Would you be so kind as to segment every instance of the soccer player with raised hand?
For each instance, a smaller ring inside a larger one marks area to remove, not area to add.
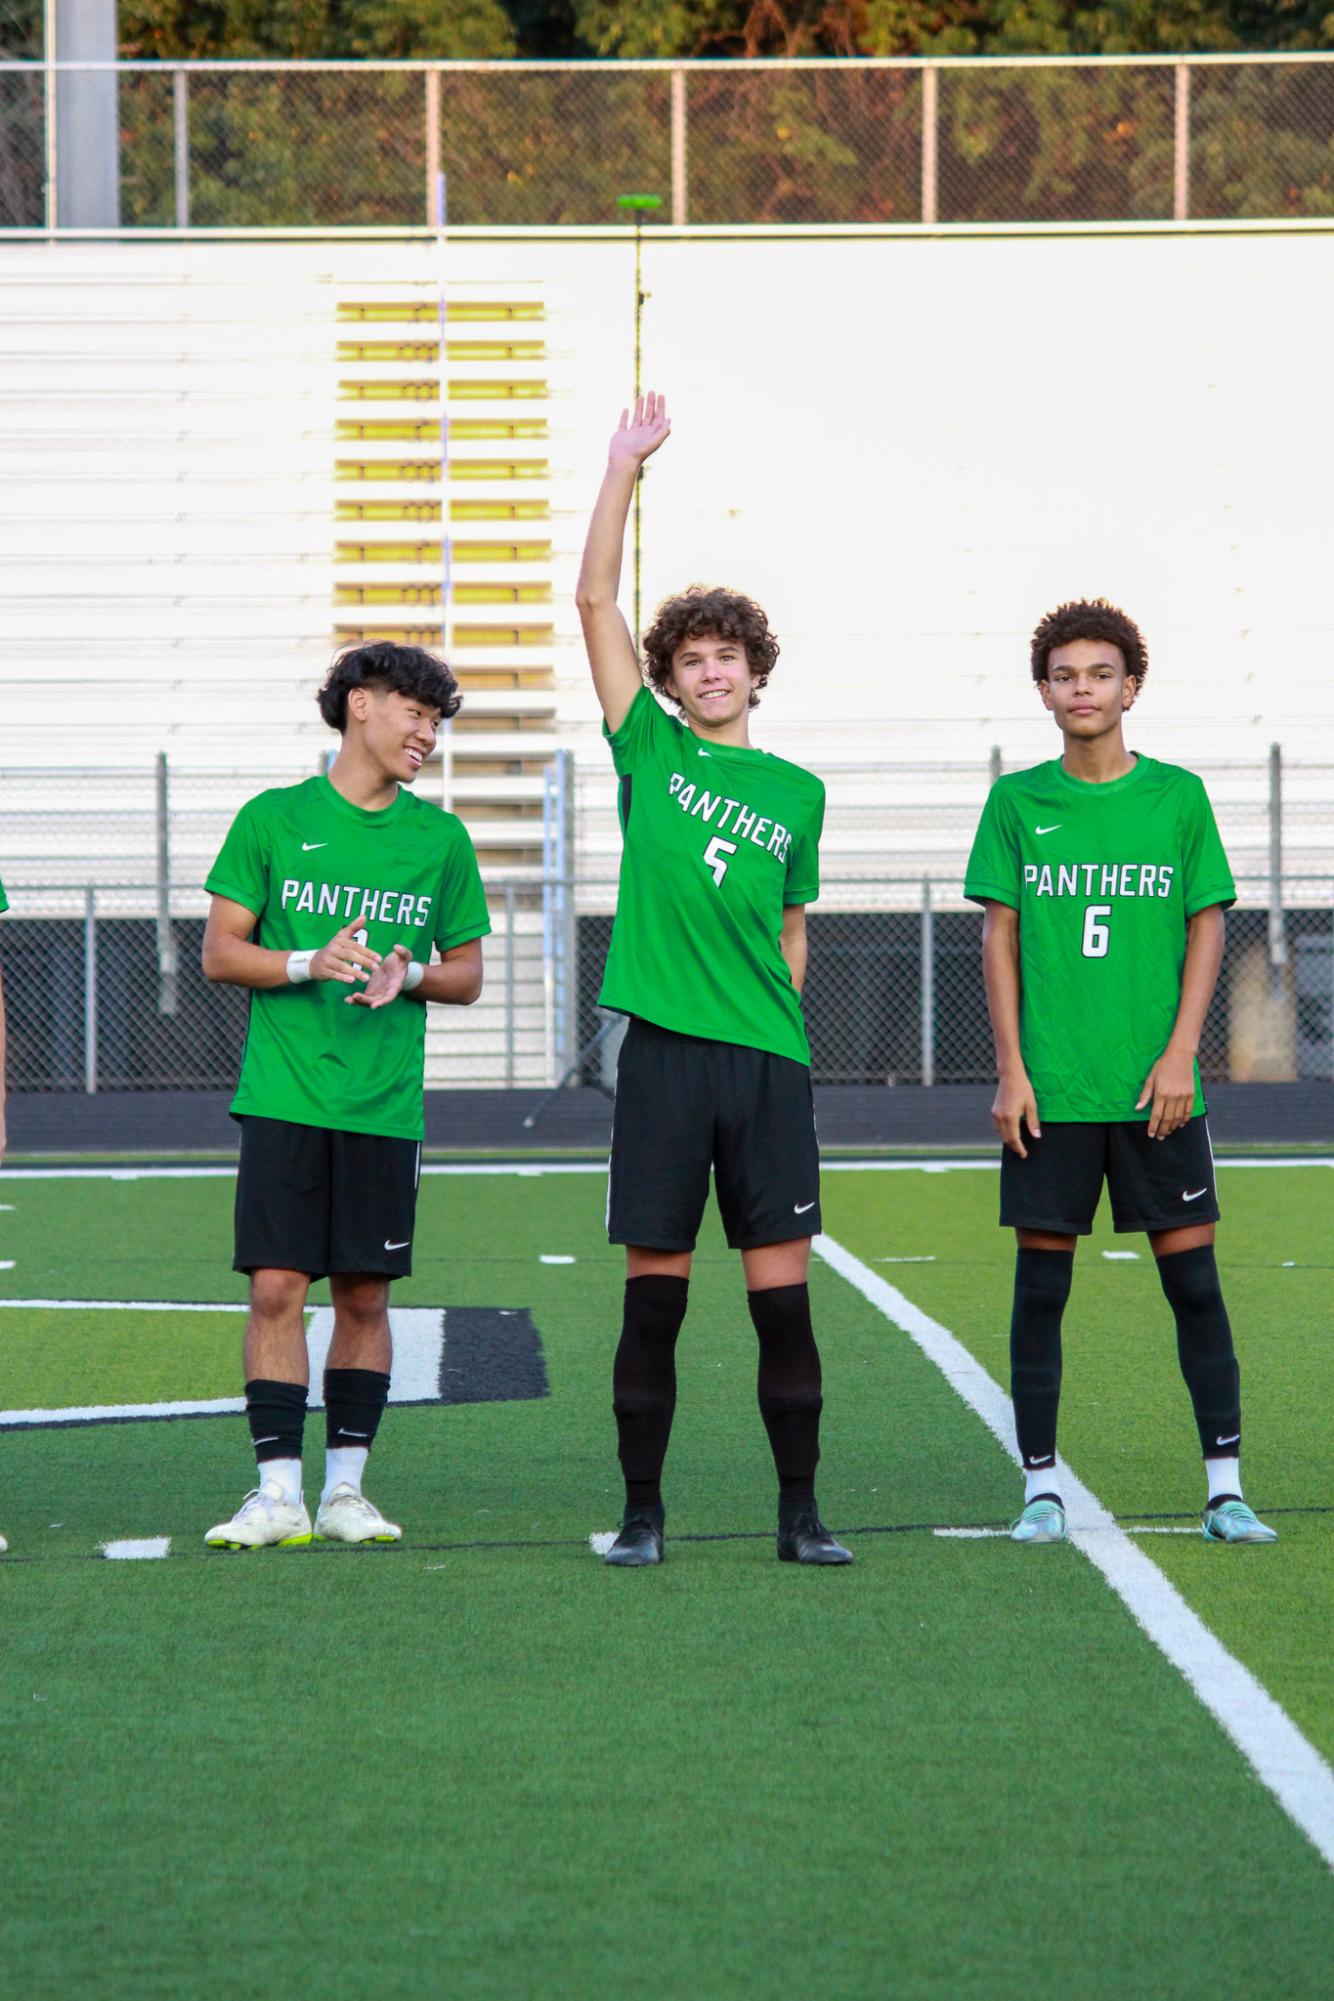
[[[613,1401],[627,1502],[608,1564],[629,1567],[660,1563],[665,1545],[661,1477],[676,1401],[675,1344],[685,1316],[693,1251],[713,1175],[728,1244],[741,1252],[749,1309],[759,1342],[758,1396],[778,1474],[778,1557],[806,1564],[844,1564],[853,1559],[821,1523],[814,1490],[823,1384],[806,1288],[811,1236],[820,1230],[818,1163],[807,1042],[800,1001],[806,958],[805,905],[816,898],[825,789],[813,775],[750,745],[748,718],[777,661],[778,645],[759,606],[733,591],[695,587],[664,602],[645,638],[648,686],[617,598],[626,521],[641,468],[671,432],[663,397],[649,393],[621,416],[588,532],[576,595],[587,652],[618,779],[624,844],[618,903],[600,1001],[630,1018],[619,1060],[608,1199],[609,1239],[627,1248],[623,1326],[613,1368]]]
[[[1070,1292],[1077,1237],[1089,1233],[1105,1180],[1116,1232],[1146,1232],[1176,1325],[1180,1366],[1191,1397],[1208,1481],[1202,1531],[1209,1541],[1233,1544],[1275,1541],[1242,1498],[1240,1377],[1213,1249],[1219,1208],[1196,1051],[1224,952],[1224,911],[1236,894],[1205,787],[1195,774],[1127,750],[1122,727],[1148,672],[1144,637],[1126,613],[1099,599],[1066,603],[1040,621],[1031,644],[1031,674],[1064,739],[1060,758],[998,779],[989,794],[968,865],[965,894],[984,905],[983,962],[1000,1079],[991,1115],[1001,1142],[1001,1222],[1016,1231],[1017,1252],[1011,1332],[1012,1395],[1025,1480],[1025,1504],[1010,1532],[1017,1543],[1050,1544],[1067,1536],[1056,1454],[1063,1312]]]
[[[232,1518],[207,1532],[208,1546],[227,1550],[308,1543],[315,1537],[350,1543],[398,1541],[402,1533],[362,1492],[363,1471],[389,1392],[392,1352],[388,1304],[391,1279],[409,1275],[423,1127],[424,1002],[468,1006],[482,991],[481,944],[491,927],[472,843],[458,818],[417,799],[409,789],[461,699],[449,668],[424,649],[378,642],[338,656],[317,698],[323,718],[342,738],[329,774],[263,792],[241,808],[206,882],[212,898],[202,953],[207,978],[251,989],[250,1022],[233,1112],[241,1124],[234,1267],[250,1276],[250,1311],[245,1343],[246,1406],[258,1467],[258,1483]],[[326,1481],[313,1528],[302,1494],[302,1446],[309,1368],[304,1315],[310,1283],[328,1275],[335,1323],[324,1379],[327,1432]]]

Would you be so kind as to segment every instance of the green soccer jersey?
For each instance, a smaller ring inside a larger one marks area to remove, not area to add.
[[[8,910],[8,900],[2,883],[0,883],[0,914]]]
[[[622,858],[618,904],[600,999],[603,1005],[677,1032],[765,1050],[809,1065],[810,1057],[800,1001],[779,945],[784,906],[808,904],[819,896],[818,847],[824,812],[824,786],[811,773],[761,750],[704,742],[662,708],[648,688],[641,688],[618,731],[606,730],[621,785]]]
[[[1189,771],[1140,755],[1130,773],[1103,785],[1072,778],[1059,759],[998,779],[987,799],[968,865],[964,892],[973,901],[999,901],[1019,911],[1022,1053],[1041,1119],[1056,1121],[1130,1121],[1150,1115],[1135,1106],[1149,1071],[1167,1044],[1179,1007],[1188,918],[1206,907],[1233,903],[1235,889],[1203,782]],[[1205,1110],[1196,1063],[1194,1112]]]
[[[207,879],[205,888],[256,913],[255,943],[285,952],[321,948],[353,917],[363,917],[370,947],[383,954],[402,942],[418,961],[488,934],[491,926],[472,843],[460,821],[401,788],[393,804],[379,812],[358,808],[322,776],[258,794],[240,810]],[[413,1139],[423,1137],[424,1005],[402,995],[380,1010],[345,1005],[351,987],[332,980],[252,991],[248,1032],[233,1112],[340,1130]]]

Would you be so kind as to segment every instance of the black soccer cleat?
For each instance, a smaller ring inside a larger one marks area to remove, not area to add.
[[[664,1516],[662,1510],[640,1509],[626,1512],[615,1541],[604,1557],[605,1564],[620,1567],[640,1567],[659,1564],[664,1560]]]
[[[780,1561],[817,1565],[836,1565],[852,1563],[854,1559],[852,1552],[838,1542],[822,1523],[815,1504],[812,1500],[792,1509],[780,1504],[777,1552]]]

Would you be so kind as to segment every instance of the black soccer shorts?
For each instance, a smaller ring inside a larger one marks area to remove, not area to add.
[[[606,1219],[610,1242],[675,1252],[693,1250],[709,1192],[711,1170],[729,1247],[744,1250],[810,1236],[820,1232],[819,1161],[809,1067],[794,1060],[749,1047],[680,1034],[632,1017],[619,1054]]]
[[[318,1277],[334,1274],[367,1274],[395,1278],[409,1276],[421,1149],[417,1140],[366,1135],[247,1115],[240,1118],[241,1144],[236,1194],[234,1269],[246,1272],[262,1269],[290,1269]]]
[[[1023,1159],[1006,1147],[1001,1162],[1001,1225],[1067,1235],[1090,1234],[1104,1181],[1109,1191],[1115,1232],[1156,1232],[1219,1220],[1213,1159],[1206,1117],[1201,1113],[1162,1140],[1148,1138],[1147,1121],[1043,1122],[1040,1140],[1024,1134],[1029,1158]]]

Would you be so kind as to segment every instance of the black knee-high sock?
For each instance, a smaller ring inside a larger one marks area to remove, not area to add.
[[[662,1507],[661,1478],[676,1402],[675,1344],[686,1312],[689,1280],[685,1278],[652,1274],[626,1280],[623,1325],[613,1367],[613,1405],[617,1424],[619,1457],[625,1481],[627,1507]]]
[[[1017,1251],[1010,1339],[1012,1395],[1018,1444],[1026,1471],[1054,1464],[1062,1367],[1061,1320],[1071,1287],[1074,1252],[1019,1247]]]
[[[759,1341],[758,1401],[771,1446],[779,1481],[780,1501],[806,1501],[814,1499],[814,1478],[819,1459],[819,1424],[822,1407],[822,1371],[812,1327],[808,1285],[799,1284],[748,1292],[748,1305]]]
[[[1176,1318],[1180,1367],[1192,1400],[1204,1458],[1233,1457],[1239,1455],[1241,1427],[1239,1369],[1234,1352],[1230,1325],[1221,1290],[1213,1247],[1205,1245],[1158,1258],[1159,1280]]]
[[[272,1459],[301,1459],[308,1393],[306,1385],[266,1379],[252,1379],[245,1384],[246,1410],[257,1462],[261,1464]]]
[[[324,1389],[326,1412],[326,1443],[329,1448],[350,1447],[370,1448],[388,1399],[390,1377],[388,1373],[373,1370],[325,1368]]]

